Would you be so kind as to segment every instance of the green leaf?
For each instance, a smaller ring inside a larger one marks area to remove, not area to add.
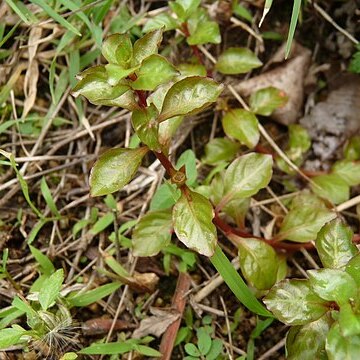
[[[103,43],[102,48],[102,54],[105,58],[110,64],[115,64],[119,65],[124,68],[129,67],[133,54],[133,49],[130,37],[128,34],[120,34],[116,33],[118,34],[113,34],[107,37]]]
[[[177,116],[164,121],[159,124],[159,143],[160,143],[162,147],[164,152],[167,153],[173,136],[176,132],[181,124],[183,120],[183,116]]]
[[[245,7],[240,4],[236,3],[233,3],[233,13],[242,18],[250,22],[250,24],[253,20],[253,16],[249,10]]]
[[[173,209],[173,214],[174,230],[179,240],[185,244],[188,248],[192,249],[201,254],[207,256],[212,256],[216,247],[217,239],[216,228],[212,221],[214,213],[211,203],[203,196],[190,190],[186,190],[182,194],[180,198],[175,205]]]
[[[89,305],[100,300],[105,297],[115,292],[121,285],[121,284],[117,282],[106,284],[94,289],[85,292],[81,292],[73,296],[67,298],[71,306],[84,307]]]
[[[271,155],[267,155],[255,153],[252,153],[242,156],[233,161],[226,170],[224,177],[224,197],[226,197],[228,201],[234,198],[244,198],[249,197],[257,193],[262,188],[266,187],[270,181],[272,176],[272,169],[273,161]]]
[[[349,261],[353,257],[359,252],[352,241],[353,235],[351,228],[338,218],[336,218],[322,227],[317,236],[316,243],[316,248],[322,263],[325,268],[343,268]]]
[[[183,77],[199,76],[204,77],[207,75],[207,71],[204,65],[200,64],[186,63],[182,63],[178,65],[177,64],[177,68],[180,72]]]
[[[310,285],[314,292],[323,299],[329,301],[334,301],[340,304],[348,302],[350,298],[355,298],[357,295],[357,289],[355,281],[349,274],[344,271],[337,269],[321,269],[317,270],[308,270],[309,279]]]
[[[302,153],[304,153],[310,149],[311,145],[311,140],[308,132],[305,128],[298,124],[291,124],[288,126],[289,134],[289,149],[299,149],[302,155]]]
[[[95,355],[99,354],[100,355],[118,355],[126,353],[132,351],[132,350],[149,357],[160,357],[161,353],[156,350],[144,345],[140,344],[132,339],[123,342],[119,342],[98,344],[93,344],[88,347],[83,349],[79,352],[80,354]]]
[[[176,185],[166,182],[159,187],[152,198],[149,208],[153,211],[154,210],[161,210],[168,209],[173,206],[180,197],[181,193],[179,189],[177,189]]]
[[[107,75],[107,80],[110,85],[113,86],[117,85],[120,81],[121,80],[134,73],[139,67],[139,66],[131,68],[126,69],[119,65],[115,64],[107,64],[106,66],[105,64],[105,69],[108,76]]]
[[[144,156],[148,151],[147,146],[135,149],[125,149],[119,148],[115,149],[111,149],[102,154],[93,167],[90,176],[90,188],[92,196],[97,196],[106,195],[119,190],[127,184],[133,177],[137,171]]]
[[[345,270],[346,270],[347,273],[350,274],[356,283],[358,288],[360,288],[360,255],[359,253],[351,259],[348,263]]]
[[[206,360],[214,360],[219,359],[219,357],[223,349],[223,345],[222,340],[218,339],[216,339],[212,341],[211,346],[209,351],[206,355]]]
[[[93,236],[97,235],[103,231],[108,227],[114,223],[115,217],[114,213],[113,212],[109,212],[107,213],[98,219],[92,227],[90,231],[90,232]]]
[[[253,113],[243,109],[230,109],[225,115],[222,120],[223,129],[227,136],[234,138],[244,144],[249,148],[255,147],[259,140],[260,136],[258,125],[258,121],[256,117]]]
[[[54,271],[55,273],[55,268],[49,258],[40,251],[34,247],[30,245],[29,246],[30,250],[32,254],[37,262],[39,264],[41,273],[45,275],[50,276]]]
[[[306,280],[301,280],[287,279],[278,283],[274,286],[272,288],[263,300],[267,307],[275,316],[280,321],[288,325],[303,325],[316,320],[320,318],[328,309],[327,303],[313,292],[308,281]]]
[[[63,269],[59,269],[54,273],[44,282],[43,286],[40,290],[38,296],[39,301],[43,310],[47,310],[53,303],[59,295],[64,278],[64,274]]]
[[[103,73],[101,78],[96,74],[90,74],[84,76],[77,84],[72,91],[73,96],[77,97],[77,96],[81,95],[85,97],[92,103],[96,105],[110,105],[112,99],[113,101],[125,93],[129,89],[129,85],[125,82],[123,83],[119,83],[113,86],[105,79]]]
[[[144,26],[142,30],[145,34],[146,33],[153,30],[164,28],[164,31],[175,30],[178,26],[177,20],[167,13],[161,13],[148,20],[147,21]]]
[[[131,119],[134,129],[140,140],[152,150],[160,150],[160,145],[158,140],[159,124],[157,118],[158,113],[156,108],[152,103],[149,107],[136,109],[132,113],[132,117]]]
[[[327,174],[316,176],[312,178],[311,188],[313,192],[319,196],[329,200],[335,204],[339,204],[348,200],[350,196],[350,191],[349,186],[339,175],[335,174]]]
[[[172,64],[166,59],[160,55],[154,54],[146,58],[142,63],[139,70],[136,72],[137,78],[131,85],[133,89],[140,90],[154,90],[158,86],[171,80],[178,72]]]
[[[277,236],[277,240],[287,240],[299,242],[307,242],[313,240],[315,240],[319,231],[325,223],[336,217],[336,214],[325,208],[313,206],[299,205],[292,208],[286,215],[281,225],[280,230]]]
[[[180,19],[183,22],[185,22],[198,8],[201,2],[201,0],[176,0],[173,2],[169,2],[170,7]]]
[[[159,119],[160,122],[175,116],[195,114],[216,101],[223,89],[223,85],[218,84],[213,80],[209,78],[196,77],[188,77],[181,80],[173,85],[166,94],[163,104]]]
[[[196,157],[194,153],[191,149],[188,149],[181,154],[176,163],[176,169],[178,170],[183,166],[185,165],[186,176],[187,180],[186,182],[189,186],[193,186],[196,182],[198,173],[197,171],[196,164]]]
[[[230,289],[241,303],[254,313],[266,317],[272,317],[271,313],[260,303],[254,295],[249,289],[234,267],[224,254],[219,246],[216,246],[215,253],[210,259],[212,263]]]
[[[163,29],[158,29],[148,33],[134,43],[133,51],[133,55],[132,66],[134,66],[142,63],[144,59],[148,57],[153,54],[157,54],[160,45],[162,41],[163,33]]]
[[[21,328],[7,328],[5,329],[0,330],[0,349],[5,349],[9,347],[17,344],[20,340],[21,336],[25,334],[26,332],[27,331]]]
[[[326,337],[331,325],[331,317],[324,315],[318,320],[302,326],[294,326],[290,328],[286,338],[286,345],[287,359],[290,360],[298,360],[296,359],[307,360],[321,359],[323,360],[327,359],[325,351],[325,343]]]
[[[230,139],[224,138],[215,138],[209,141],[205,146],[205,154],[202,160],[203,163],[211,165],[215,165],[221,163],[225,161],[231,161],[236,155],[240,147],[239,143],[231,141]]]
[[[250,95],[250,107],[253,112],[260,115],[265,116],[269,116],[277,109],[285,106],[288,100],[288,96],[281,90],[274,87],[269,87],[258,90]]]
[[[164,211],[157,211],[149,212],[140,219],[133,232],[132,238],[133,246],[133,252],[135,256],[154,256],[170,243],[172,231],[172,217],[170,211],[162,210]]]
[[[360,351],[360,336],[350,336],[346,337],[341,334],[340,328],[338,323],[334,323],[327,335],[326,344],[325,346],[328,357],[329,360],[334,360],[345,359],[347,360],[358,359]]]
[[[359,335],[360,333],[360,316],[354,312],[354,310],[350,304],[351,303],[345,302],[341,305],[339,313],[339,319],[338,319],[342,335],[346,336],[350,336]]]
[[[195,345],[191,343],[186,343],[184,347],[187,354],[191,355],[192,356],[197,358],[197,357],[201,356],[201,354],[199,350]]]
[[[205,21],[197,24],[196,28],[186,40],[189,45],[198,45],[210,43],[217,44],[221,44],[221,36],[219,26],[216,22],[212,21]]]
[[[198,348],[200,352],[202,355],[206,355],[209,351],[211,347],[212,341],[212,340],[208,332],[203,328],[198,328],[196,334],[197,334],[198,342]]]
[[[249,283],[258,289],[263,290],[271,288],[276,283],[279,264],[279,259],[274,249],[263,241],[253,238],[239,238],[239,253],[240,267],[243,275]]]
[[[216,64],[214,68],[223,74],[231,75],[232,74],[239,74],[246,73],[255,68],[261,67],[262,63],[252,51],[246,48],[235,47],[231,47],[226,50],[220,55]]]
[[[332,168],[332,173],[335,174],[345,181],[349,186],[355,186],[360,184],[360,161],[342,160],[341,161],[337,161]]]
[[[360,136],[353,136],[348,142],[345,147],[344,151],[344,155],[347,160],[353,160],[351,161],[359,160],[360,158]]]

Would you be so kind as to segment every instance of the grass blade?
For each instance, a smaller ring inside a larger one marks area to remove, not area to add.
[[[290,53],[291,49],[292,42],[294,37],[295,31],[299,16],[301,5],[301,0],[294,0],[293,8],[292,13],[289,31],[287,41],[285,55],[285,59],[287,59]]]
[[[31,23],[31,22],[26,15],[26,14],[24,11],[24,9],[19,7],[16,1],[10,0],[5,0],[6,2],[11,8],[20,18],[22,21],[28,25],[32,24]]]
[[[60,15],[53,9],[43,0],[31,0],[31,2],[39,6],[52,18],[57,22],[70,31],[79,36],[82,36],[80,32],[70,23]]]
[[[84,292],[77,294],[73,297],[68,298],[69,303],[73,306],[82,307],[86,306],[98,301],[104,297],[109,295],[116,291],[122,284],[118,282],[114,282],[112,283],[106,284],[101,286],[97,288],[84,293]]]
[[[266,0],[264,6],[262,17],[259,23],[259,26],[260,28],[266,16],[270,10],[272,5],[273,0]]]
[[[56,206],[55,202],[53,198],[50,190],[48,186],[44,177],[42,177],[41,184],[41,191],[46,203],[53,214],[56,218],[60,218],[61,216]]]
[[[214,254],[210,259],[213,265],[222,277],[227,285],[242,304],[251,311],[259,315],[266,317],[273,317],[271,313],[258,301],[254,295],[249,289],[244,281],[224,254],[219,246],[217,246]]]

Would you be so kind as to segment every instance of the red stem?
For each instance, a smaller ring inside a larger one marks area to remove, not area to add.
[[[171,178],[176,171],[176,170],[168,158],[163,152],[153,152],[162,165],[165,169],[167,173]]]

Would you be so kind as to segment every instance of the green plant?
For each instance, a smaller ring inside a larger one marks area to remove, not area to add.
[[[316,239],[316,248],[324,268],[316,270],[307,271],[308,279],[291,279],[284,280],[275,285],[264,298],[264,302],[279,320],[291,326],[287,336],[286,348],[289,359],[327,359],[355,359],[360,349],[359,275],[360,257],[359,251],[352,242],[352,230],[339,219],[334,219],[321,228]]]

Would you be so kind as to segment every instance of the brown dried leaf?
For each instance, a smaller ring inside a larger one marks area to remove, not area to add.
[[[176,310],[168,309],[168,310],[156,308],[150,308],[150,312],[154,315],[144,319],[140,323],[140,327],[133,332],[133,338],[140,338],[149,335],[153,335],[159,337],[164,333],[171,324],[179,318],[180,314]]]

